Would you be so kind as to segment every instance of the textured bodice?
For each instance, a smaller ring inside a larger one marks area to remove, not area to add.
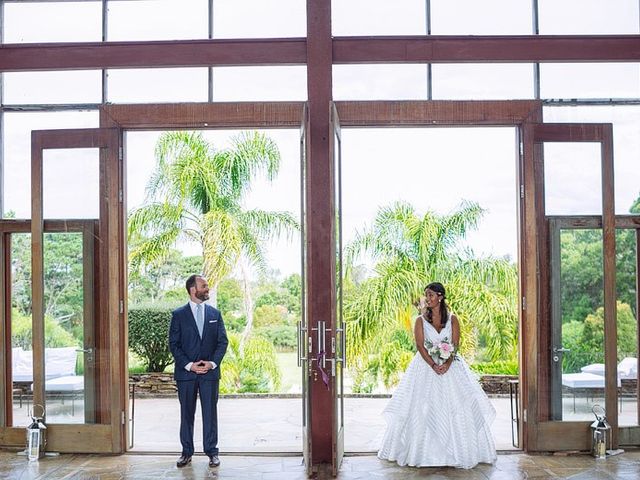
[[[421,314],[420,317],[422,318],[423,324],[424,339],[429,342],[434,343],[447,339],[451,342],[452,340],[452,329],[451,314],[449,311],[447,322],[445,326],[439,333],[433,325],[425,318]]]

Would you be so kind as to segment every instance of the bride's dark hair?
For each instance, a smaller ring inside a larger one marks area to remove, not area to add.
[[[441,326],[444,327],[448,320],[448,308],[445,299],[446,299],[445,290],[444,286],[438,282],[432,282],[425,287],[424,291],[429,290],[441,295],[441,301],[439,302],[440,308],[440,316]],[[429,306],[427,309],[427,319],[429,323],[433,323],[433,311]]]

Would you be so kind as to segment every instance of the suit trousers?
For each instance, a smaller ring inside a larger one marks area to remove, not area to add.
[[[219,379],[211,380],[198,376],[195,380],[183,381],[177,381],[178,395],[180,403],[181,416],[180,429],[180,439],[182,446],[182,454],[190,457],[194,454],[194,421],[197,399],[198,395],[200,399],[203,427],[203,442],[204,452],[210,456],[219,454],[218,444],[217,406],[219,386]]]

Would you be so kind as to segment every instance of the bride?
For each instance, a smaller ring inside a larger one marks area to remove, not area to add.
[[[496,459],[496,450],[489,426],[495,417],[495,410],[465,361],[454,353],[459,344],[460,331],[457,317],[449,312],[445,299],[445,289],[441,283],[433,282],[425,288],[426,308],[416,320],[414,331],[418,352],[410,364],[383,414],[387,422],[387,428],[378,454],[379,458],[397,462],[401,467],[406,465],[420,467],[451,466],[461,468],[472,468],[479,463],[493,463]]]

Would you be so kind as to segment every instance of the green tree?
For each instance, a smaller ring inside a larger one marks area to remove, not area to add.
[[[275,143],[265,135],[257,132],[245,132],[232,138],[231,148],[218,150],[205,140],[200,132],[169,132],[163,134],[158,141],[155,152],[157,163],[147,188],[147,199],[145,204],[129,215],[129,238],[134,246],[130,253],[130,262],[134,270],[145,264],[158,262],[166,258],[170,248],[181,239],[192,241],[200,245],[203,261],[202,272],[210,283],[212,303],[216,303],[218,285],[243,258],[259,270],[265,270],[264,243],[285,233],[290,233],[298,228],[298,223],[290,213],[243,208],[243,201],[253,179],[264,172],[271,181],[279,170],[280,154]],[[248,308],[246,330],[250,332],[252,309]],[[252,298],[246,298],[245,305],[252,305]],[[249,289],[245,287],[245,296],[250,295]]]
[[[461,321],[461,349],[471,355],[478,346],[478,338],[484,341],[487,356],[491,359],[513,359],[517,354],[517,269],[509,260],[490,258],[478,259],[460,249],[460,243],[469,229],[476,226],[483,212],[478,204],[465,202],[453,214],[441,216],[431,211],[420,217],[409,204],[399,203],[380,209],[374,220],[372,228],[357,236],[354,241],[346,250],[346,264],[351,266],[358,255],[365,253],[375,260],[374,275],[357,285],[345,281],[344,315],[347,322],[347,352],[353,356],[350,363],[362,368],[373,353],[380,351],[389,340],[389,334],[401,327],[411,334],[414,309],[412,301],[421,296],[424,288],[431,281],[441,281],[448,288],[448,303]]]
[[[240,348],[240,335],[228,332],[229,343],[228,348],[221,366],[223,373],[221,377],[220,386],[220,393],[246,393],[250,392],[265,393],[277,391],[280,386],[281,376],[277,360],[276,352],[272,344],[264,338],[251,336],[246,342],[244,348]]]

